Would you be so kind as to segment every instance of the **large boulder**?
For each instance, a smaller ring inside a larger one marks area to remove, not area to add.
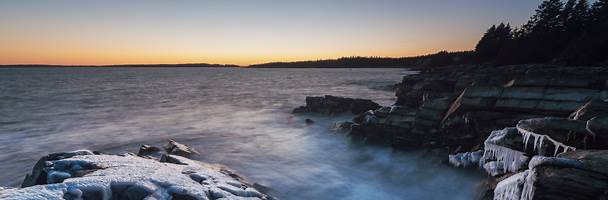
[[[604,138],[608,137],[608,116],[602,116],[600,117],[595,117],[591,119],[586,122],[586,129],[591,133],[592,133],[595,138]]]
[[[528,200],[537,199],[566,200],[574,199],[591,200],[608,199],[608,171],[605,166],[608,164],[608,151],[574,151],[561,154],[557,157],[548,157],[536,156],[530,161],[529,170],[516,174],[500,182],[497,186],[494,192],[494,199],[505,199]]]
[[[131,154],[119,155],[111,155],[93,154],[89,151],[77,151],[73,152],[54,154],[43,157],[39,163],[45,163],[41,166],[35,166],[33,173],[40,177],[33,182],[26,180],[23,188],[3,189],[0,193],[0,199],[168,199],[271,199],[271,197],[261,193],[233,173],[223,167],[205,164],[172,154],[173,158],[179,160],[180,164],[165,163]]]
[[[566,118],[548,117],[543,118],[538,118],[523,120],[520,121],[517,125],[518,130],[523,134],[525,143],[527,148],[532,148],[538,150],[539,154],[537,155],[551,155],[555,156],[558,152],[573,150],[576,148],[587,148],[588,142],[592,142],[592,136],[585,128],[585,122],[576,120],[571,120]]]

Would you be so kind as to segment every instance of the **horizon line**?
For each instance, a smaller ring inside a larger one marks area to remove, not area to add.
[[[246,68],[250,66],[267,64],[274,63],[291,63],[300,62],[317,61],[332,60],[336,60],[344,58],[383,58],[392,59],[413,58],[427,56],[439,53],[440,52],[446,51],[450,53],[455,52],[464,52],[475,51],[473,50],[460,50],[452,51],[442,50],[434,53],[421,54],[417,55],[409,56],[400,56],[396,57],[390,56],[346,56],[331,58],[322,58],[305,60],[283,61],[273,61],[250,64],[244,65],[238,64],[218,63],[196,62],[174,63],[127,63],[105,64],[61,64],[39,63],[31,63],[9,64],[0,64],[0,67],[15,66],[21,66],[26,67],[30,66],[61,67],[115,67],[126,66],[124,67],[133,66],[160,65],[215,65],[229,67],[231,66],[234,67]]]

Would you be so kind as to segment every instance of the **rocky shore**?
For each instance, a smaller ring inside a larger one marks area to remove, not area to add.
[[[0,188],[0,199],[13,199],[18,200],[29,199],[153,199],[204,200],[211,199],[275,199],[259,191],[237,174],[222,166],[208,164],[188,159],[189,155],[199,153],[190,147],[171,140],[164,148],[142,145],[137,154],[129,153],[118,155],[110,155],[87,150],[50,154],[40,159],[33,168],[32,173],[27,175],[21,188]]]
[[[396,148],[411,149],[439,149],[452,166],[483,169],[488,173],[487,190],[482,192],[480,199],[518,200],[545,199],[608,199],[608,120],[608,67],[571,67],[544,65],[522,65],[497,67],[464,65],[420,69],[418,74],[404,77],[396,91],[397,100],[394,105],[365,111],[348,122],[338,122],[335,127],[347,129],[352,136],[391,145]],[[310,104],[307,97],[307,111],[321,110],[337,106],[332,104]],[[340,107],[349,107],[350,105],[336,105]]]

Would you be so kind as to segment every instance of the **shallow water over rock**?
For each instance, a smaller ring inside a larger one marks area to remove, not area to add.
[[[410,72],[400,69],[235,69],[209,68],[31,68],[27,69],[0,69],[0,186],[17,186],[39,157],[54,152],[62,152],[85,148],[113,153],[136,152],[140,144],[163,145],[169,138],[193,146],[201,153],[192,159],[226,165],[247,177],[250,181],[270,188],[269,193],[282,199],[471,199],[475,193],[474,187],[482,179],[478,174],[442,165],[428,153],[394,151],[389,148],[365,145],[351,140],[346,135],[330,130],[332,122],[348,119],[353,116],[293,115],[291,109],[304,104],[305,96],[331,95],[370,99],[383,105],[390,105],[395,101],[394,92],[380,89],[398,82]],[[307,118],[312,119],[315,123],[305,124]]]

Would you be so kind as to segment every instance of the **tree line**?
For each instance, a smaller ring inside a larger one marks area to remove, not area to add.
[[[442,51],[434,54],[412,57],[391,58],[381,57],[346,57],[337,59],[291,62],[279,62],[253,65],[249,67],[283,67],[306,68],[318,67],[322,68],[341,67],[353,68],[376,67],[399,67],[455,65],[462,64],[479,64],[498,65],[544,63],[571,65],[591,65],[608,64],[608,0],[598,0],[591,4],[588,0],[568,0],[564,2],[557,0],[546,0],[541,3],[527,22],[519,27],[514,27],[507,23],[500,23],[489,28],[472,51],[452,52]]]
[[[589,65],[606,63],[608,56],[608,0],[599,0],[590,5],[587,0],[567,0],[565,3],[559,0],[545,0],[538,7],[535,13],[525,24],[518,28],[513,28],[508,24],[501,23],[493,26],[488,29],[476,46],[473,60],[477,63],[490,63],[499,65],[533,63],[547,63],[577,65]]]

